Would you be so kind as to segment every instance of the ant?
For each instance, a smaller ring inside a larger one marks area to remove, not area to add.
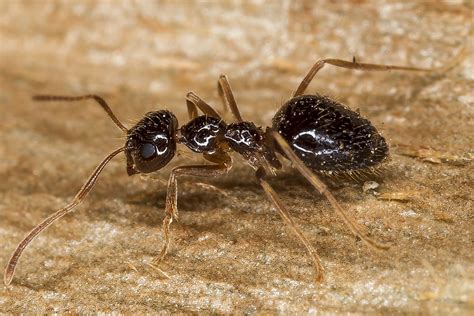
[[[235,121],[227,124],[217,111],[193,92],[187,93],[186,100],[190,122],[180,127],[174,114],[166,110],[149,112],[132,128],[125,127],[114,114],[104,99],[96,95],[66,96],[36,95],[32,98],[36,101],[76,101],[93,99],[101,106],[112,120],[127,135],[125,145],[113,151],[99,164],[71,202],[41,222],[22,240],[13,253],[5,269],[4,282],[8,286],[11,282],[20,256],[29,243],[40,233],[58,219],[69,213],[86,198],[106,165],[117,155],[124,152],[126,157],[126,169],[129,176],[141,173],[145,174],[157,171],[166,166],[175,156],[177,143],[183,144],[193,151],[200,154],[213,165],[189,165],[174,167],[168,181],[163,229],[165,241],[160,253],[152,262],[158,262],[166,256],[170,242],[170,224],[178,219],[177,196],[177,179],[183,176],[193,176],[212,177],[227,174],[232,166],[231,151],[240,154],[255,171],[257,180],[281,217],[303,244],[313,263],[316,281],[323,281],[323,272],[320,257],[291,217],[289,212],[267,180],[269,175],[273,175],[283,167],[277,154],[289,160],[296,169],[326,198],[354,235],[371,247],[377,249],[388,249],[387,245],[374,241],[364,233],[355,219],[344,210],[317,174],[359,174],[374,171],[389,158],[389,148],[385,140],[370,121],[340,103],[320,94],[304,95],[305,91],[317,72],[327,65],[350,69],[373,71],[403,70],[408,71],[429,71],[429,69],[378,64],[358,63],[355,58],[351,61],[335,59],[321,59],[315,63],[287,102],[281,107],[272,120],[272,127],[267,127],[265,131],[250,121],[244,121],[240,113],[227,76],[221,75],[218,80],[218,91],[226,112],[229,107]],[[199,117],[198,110],[204,113]]]

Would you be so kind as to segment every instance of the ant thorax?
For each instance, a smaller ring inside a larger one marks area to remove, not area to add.
[[[177,134],[177,140],[193,151],[199,153],[213,154],[218,151],[225,151],[223,138],[227,128],[227,125],[220,119],[205,115],[203,115],[193,119],[189,122],[180,128]]]
[[[185,125],[182,126],[178,132],[177,140],[193,151],[199,153],[213,154],[217,152],[225,152],[234,151],[244,157],[252,167],[258,168],[258,166],[265,165],[265,153],[267,150],[265,147],[263,130],[251,122],[240,122],[227,125],[223,120],[209,116],[205,115],[195,118]]]
[[[262,165],[265,165],[265,157],[264,152],[267,151],[264,142],[264,133],[262,129],[258,127],[253,123],[244,121],[230,124],[228,126],[224,137],[230,148],[244,157],[252,167],[257,168]]]

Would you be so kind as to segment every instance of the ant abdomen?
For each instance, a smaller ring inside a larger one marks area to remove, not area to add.
[[[286,140],[293,150],[306,166],[315,171],[332,172],[348,172],[375,167],[385,161],[388,156],[388,146],[384,139],[373,125],[369,121],[347,107],[325,96],[317,95],[303,95],[298,97],[291,99],[278,111],[273,120],[273,128]]]

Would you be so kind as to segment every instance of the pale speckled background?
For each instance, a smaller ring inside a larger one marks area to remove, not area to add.
[[[285,101],[314,61],[323,57],[351,59],[354,54],[360,61],[438,67],[447,63],[465,47],[468,56],[444,75],[354,72],[327,67],[320,73],[308,91],[327,94],[353,107],[372,120],[392,145],[405,144],[415,153],[427,146],[437,150],[436,155],[453,155],[453,159],[436,163],[403,155],[406,149],[394,148],[391,161],[377,191],[381,194],[407,194],[409,201],[387,201],[362,191],[361,184],[344,181],[331,186],[337,198],[377,239],[393,244],[389,252],[375,253],[356,240],[334,214],[326,201],[313,191],[299,175],[288,169],[272,182],[322,258],[327,278],[323,284],[312,284],[312,268],[301,247],[266,200],[251,171],[239,158],[229,176],[214,180],[192,179],[181,181],[179,201],[180,222],[173,226],[174,239],[169,256],[159,267],[169,275],[169,280],[145,265],[160,249],[166,178],[171,166],[202,160],[186,151],[169,166],[152,178],[126,177],[123,157],[110,163],[90,197],[75,213],[64,218],[35,240],[24,254],[11,287],[0,286],[0,312],[112,312],[202,311],[220,313],[290,313],[345,312],[469,314],[474,308],[473,221],[473,183],[474,105],[473,6],[471,1],[329,1],[230,1],[216,2],[166,1],[22,1],[4,0],[0,2],[0,94],[1,118],[0,171],[0,263],[3,267],[17,243],[38,221],[69,201],[94,167],[106,154],[123,143],[123,136],[93,102],[37,104],[30,99],[34,93],[78,94],[95,93],[105,96],[119,117],[130,125],[147,111],[164,108],[173,110],[181,122],[187,121],[184,95],[191,89],[213,104],[218,105],[216,79],[221,72],[229,75],[244,116],[266,126],[278,107]],[[213,184],[229,196],[196,185],[194,180]]]

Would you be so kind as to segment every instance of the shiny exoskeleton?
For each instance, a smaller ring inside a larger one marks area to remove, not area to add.
[[[305,165],[314,171],[329,172],[349,172],[362,170],[379,165],[388,157],[388,147],[384,139],[370,121],[361,117],[359,113],[352,111],[347,107],[325,96],[315,95],[304,95],[292,99],[282,106],[273,119],[272,126],[288,143]]]
[[[231,151],[241,154],[253,167],[258,168],[263,161],[269,162],[275,169],[280,167],[273,149],[269,147],[265,139],[272,136],[251,122],[241,122],[226,124],[222,119],[206,115],[202,115],[192,119],[179,129],[176,117],[170,111],[162,110],[147,113],[144,118],[128,131],[125,153],[127,158],[127,174],[132,175],[138,173],[147,173],[156,171],[168,163],[175,155],[177,143],[181,143],[196,153],[205,154],[209,157],[226,154]]]
[[[172,170],[168,181],[165,214],[163,222],[164,242],[161,252],[152,262],[156,263],[165,257],[170,243],[170,226],[173,220],[178,218],[177,199],[177,179],[182,176],[216,176],[228,173],[232,166],[231,152],[241,155],[256,172],[257,180],[282,218],[304,245],[314,265],[316,280],[321,280],[323,275],[319,256],[294,221],[285,206],[267,180],[268,176],[277,172],[282,165],[277,153],[288,159],[297,170],[322,194],[327,198],[333,208],[355,235],[373,248],[386,249],[385,245],[375,242],[364,233],[356,222],[341,206],[314,172],[356,172],[377,167],[388,157],[388,147],[384,139],[369,121],[347,107],[327,97],[319,95],[304,95],[305,90],[317,72],[326,64],[352,69],[385,71],[396,70],[423,71],[418,68],[357,63],[334,59],[324,59],[316,62],[291,97],[274,116],[271,128],[262,129],[250,121],[243,121],[227,77],[223,75],[218,79],[218,90],[225,108],[230,108],[235,121],[227,124],[216,110],[191,91],[186,98],[190,121],[179,128],[177,117],[169,111],[163,110],[148,113],[133,127],[128,129],[117,119],[105,101],[100,96],[90,95],[76,97],[60,96],[35,96],[36,101],[73,101],[93,99],[103,108],[114,122],[126,135],[125,145],[109,154],[98,166],[70,203],[47,218],[33,229],[17,247],[7,265],[4,276],[4,284],[10,284],[18,261],[24,249],[37,235],[54,222],[73,210],[91,191],[99,175],[110,160],[123,151],[127,161],[126,168],[128,175],[155,172],[167,165],[175,155],[179,142],[200,155],[213,164],[179,166]],[[198,109],[205,115],[198,116]]]
[[[175,132],[178,127],[178,122],[174,114],[165,110],[160,111],[149,112],[132,128],[127,132],[127,140],[125,146],[125,152],[127,160],[127,172],[129,176],[137,173],[150,173],[162,168],[174,157],[176,150]]]

